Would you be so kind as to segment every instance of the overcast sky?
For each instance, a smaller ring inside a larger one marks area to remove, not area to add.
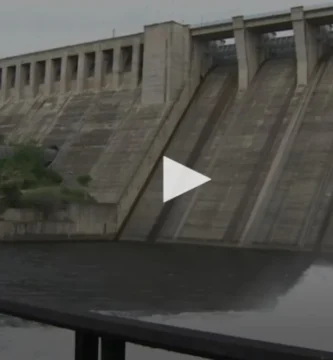
[[[317,0],[280,0],[274,2],[267,0],[133,0],[0,0],[0,58],[4,57],[61,46],[111,37],[113,28],[117,35],[128,34],[143,31],[143,25],[168,20],[174,20],[192,24],[228,18],[235,15],[248,15],[270,11],[283,10],[293,6],[302,5],[307,6],[315,4]]]

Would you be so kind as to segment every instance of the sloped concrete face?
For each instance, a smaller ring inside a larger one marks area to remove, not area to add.
[[[99,203],[107,203],[114,206],[115,212],[125,191],[128,192],[139,166],[144,158],[163,122],[164,104],[149,107],[140,105],[140,88],[132,90],[114,91],[102,91],[94,93],[84,93],[44,99],[33,103],[21,102],[6,105],[0,113],[0,128],[8,141],[21,142],[33,140],[44,146],[57,146],[59,151],[52,165],[56,169],[61,173],[66,184],[71,185],[76,184],[76,180],[79,175],[91,175],[92,181],[89,190]],[[135,199],[139,190],[135,188],[132,192],[131,202]],[[142,183],[149,174],[149,169],[141,175]],[[119,218],[116,213],[115,219]]]
[[[150,207],[149,215],[145,219],[143,208],[135,215],[142,219],[131,226],[133,237],[136,227],[143,233],[141,239],[145,239],[151,232],[154,227],[158,228],[153,237],[153,241],[197,242],[226,245],[238,244],[237,229],[241,226],[242,218],[247,216],[246,209],[258,190],[272,159],[275,155],[274,143],[280,141],[284,130],[283,121],[288,112],[296,83],[295,65],[292,59],[267,62],[259,72],[250,90],[244,95],[239,94],[231,103],[226,112],[220,111],[209,135],[191,164],[193,169],[211,177],[212,181],[197,189],[174,200],[168,213],[154,204],[162,202],[157,200],[161,191],[161,185],[158,180],[147,189],[147,197],[150,193],[150,200],[145,199],[146,215]],[[200,118],[191,116],[197,107],[202,106],[202,113],[208,116],[211,105],[220,103],[226,94],[217,97],[203,97],[198,99],[189,110],[189,120],[195,125]],[[187,143],[180,137],[177,149],[172,154],[173,158],[186,164],[186,155],[191,154],[191,148],[195,143]],[[223,85],[223,72],[219,75],[213,72],[209,90]],[[145,228],[146,222],[150,224]]]
[[[236,77],[231,75],[236,73],[236,69],[231,67],[226,69],[218,68],[207,75],[191,103],[190,107],[186,112],[182,121],[174,137],[172,138],[165,155],[188,166],[192,166],[197,159],[198,154],[202,151],[207,141],[215,123],[223,110],[228,104],[228,97],[232,98],[236,94],[231,90],[235,90],[237,86]],[[141,197],[130,218],[122,234],[121,239],[125,240],[127,239],[145,241],[158,241],[156,238],[162,230],[158,227],[165,225],[165,223],[172,214],[168,213],[164,214],[168,206],[163,205],[162,200],[162,159],[160,159],[145,191]],[[168,240],[172,239],[172,234],[169,235]],[[168,224],[169,231],[173,229]],[[177,216],[183,215],[178,211]]]
[[[251,238],[251,242],[259,244],[265,243],[310,250],[317,247],[330,248],[332,251],[331,243],[332,227],[331,223],[332,201],[332,165],[331,156],[333,140],[332,123],[332,89],[333,59],[323,63],[317,77],[314,89],[307,102],[301,124],[290,149],[288,159],[279,178],[273,194],[268,204],[267,209],[255,235]]]

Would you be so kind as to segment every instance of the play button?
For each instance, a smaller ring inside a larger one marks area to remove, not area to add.
[[[163,157],[163,201],[164,203],[210,181],[211,179],[181,164],[166,157]]]

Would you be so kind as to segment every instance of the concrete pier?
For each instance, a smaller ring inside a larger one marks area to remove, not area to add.
[[[187,27],[176,23],[172,22],[170,23],[158,24],[145,27],[144,39],[145,47],[143,63],[143,80],[142,103],[145,104],[163,103],[173,101],[177,93],[183,86],[187,76],[185,66],[188,49],[185,44],[189,41],[190,34]]]
[[[233,28],[234,34],[237,53],[237,57],[239,70],[238,74],[239,78],[239,90],[246,90],[253,79],[256,73],[264,59],[261,43],[262,35],[259,33],[246,28],[243,16],[238,16],[233,18]]]
[[[318,60],[323,53],[323,46],[320,42],[321,31],[320,27],[312,24],[306,20],[303,7],[299,6],[291,9],[291,15],[295,41],[295,45],[297,64],[297,76],[299,85],[307,85],[309,79],[312,74],[314,69],[317,64]]]

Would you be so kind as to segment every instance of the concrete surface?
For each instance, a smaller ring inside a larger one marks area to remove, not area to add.
[[[176,133],[169,145],[165,155],[184,164],[188,164],[193,150],[198,143],[202,132],[205,126],[213,121],[212,117],[214,109],[223,98],[231,89],[225,87],[230,69],[217,68],[209,74],[200,87],[192,102],[190,107],[184,116]],[[159,220],[159,216],[163,209],[162,196],[162,162],[159,158],[159,162],[149,183],[138,203],[133,213],[122,234],[122,239],[126,239],[145,240],[150,234],[155,223]],[[205,139],[198,145],[202,148],[205,144]],[[222,112],[221,108],[218,114],[214,114],[215,118]]]
[[[1,240],[5,241],[48,240],[70,239],[77,237],[83,238],[92,236],[96,239],[104,238],[108,238],[108,234],[113,234],[116,230],[116,206],[111,204],[105,205],[97,204],[87,204],[83,205],[71,204],[66,210],[57,212],[47,219],[43,218],[41,214],[31,210],[8,209],[2,216],[0,220],[0,236]]]
[[[311,248],[321,240],[324,223],[328,210],[331,214],[330,206],[332,191],[332,166],[331,155],[333,143],[332,122],[332,91],[333,59],[331,58],[328,62],[319,82],[310,99],[300,128],[292,147],[289,158],[282,173],[265,215],[258,229],[254,242],[261,243],[286,245],[296,247]],[[327,241],[331,244],[331,240]]]
[[[0,131],[7,141],[20,142],[33,139],[44,145],[56,145],[61,148],[53,166],[63,174],[66,183],[72,184],[78,175],[91,174],[92,180],[89,190],[99,203],[81,208],[74,204],[66,211],[66,219],[43,222],[36,213],[29,221],[7,217],[1,221],[2,237],[9,238],[48,234],[91,236],[148,241],[200,242],[230,246],[277,247],[308,249],[322,245],[333,248],[330,240],[333,184],[333,169],[330,163],[330,154],[333,141],[330,124],[333,65],[332,59],[319,65],[323,55],[327,57],[332,41],[325,25],[333,23],[333,6],[310,9],[299,7],[277,13],[248,17],[238,16],[226,21],[195,27],[174,22],[146,25],[142,33],[8,58],[0,59]],[[163,206],[160,160],[162,153],[211,177],[210,183]],[[271,52],[267,32],[293,30],[294,40],[282,57]],[[216,58],[209,41],[234,37],[237,65],[228,60],[224,63],[222,53]]]
[[[246,196],[246,205],[259,179],[269,152],[267,142],[272,145],[275,137],[278,133],[277,123],[282,123],[284,116],[280,110],[291,97],[288,88],[292,89],[294,82],[294,66],[292,60],[266,62],[249,92],[237,97],[227,113],[222,115],[196,162],[193,167],[197,171],[201,172],[212,178],[212,181],[192,192],[175,199],[173,208],[169,215],[164,222],[158,237],[162,240],[185,241],[199,239],[203,241],[230,242],[235,227],[233,217],[240,221],[241,217],[239,211]],[[253,184],[251,188],[248,187],[250,180]],[[254,172],[257,177],[253,182]],[[224,239],[228,230],[227,239]]]

